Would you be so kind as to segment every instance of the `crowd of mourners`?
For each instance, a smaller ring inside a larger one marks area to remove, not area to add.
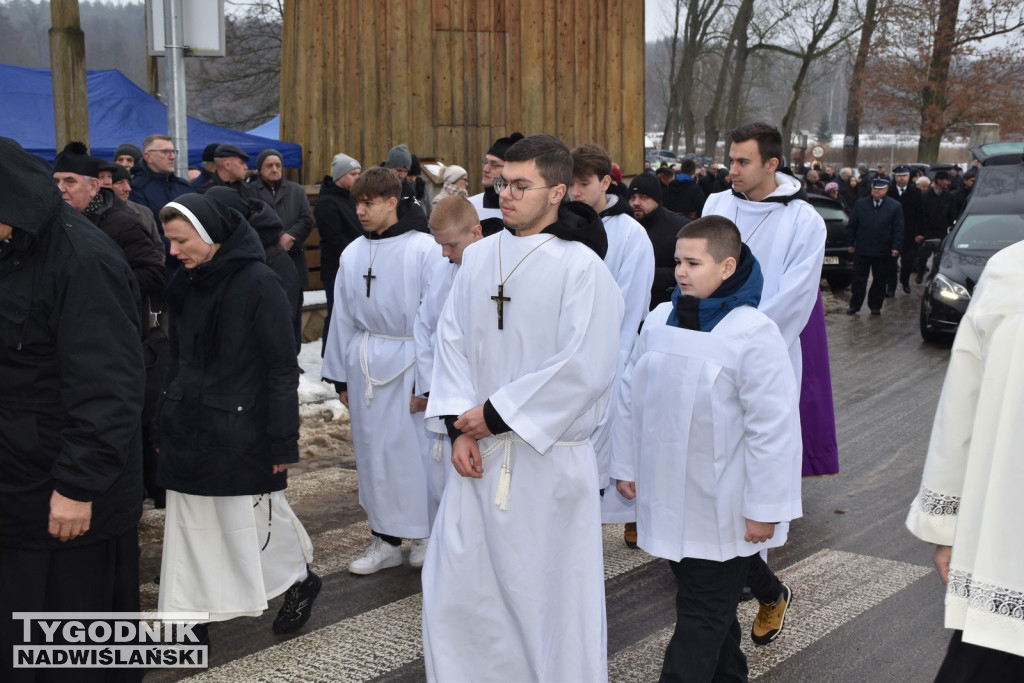
[[[337,152],[311,206],[303,186],[285,178],[283,154],[266,148],[254,158],[233,144],[210,144],[188,179],[175,175],[175,141],[164,134],[122,145],[108,162],[73,141],[50,162],[27,154],[14,140],[0,139],[0,299],[0,459],[6,471],[0,505],[0,644],[42,642],[5,616],[17,612],[137,612],[139,608],[138,523],[146,497],[165,512],[158,611],[195,614],[197,642],[211,644],[211,623],[262,615],[271,599],[284,595],[271,629],[289,635],[306,625],[324,581],[310,568],[315,546],[286,498],[287,469],[299,460],[298,354],[302,341],[303,291],[311,285],[304,246],[315,227],[328,309],[322,336],[322,379],[332,384],[350,413],[359,495],[371,532],[365,553],[347,567],[356,577],[403,566],[422,570],[424,659],[428,680],[598,681],[608,679],[602,524],[624,524],[625,545],[667,560],[678,583],[676,628],[663,658],[662,681],[746,680],[737,605],[743,598],[759,601],[748,637],[763,647],[781,635],[795,592],[769,568],[767,551],[786,542],[791,521],[801,516],[800,477],[836,474],[839,462],[820,282],[826,234],[824,221],[806,200],[808,191],[837,198],[850,213],[849,244],[859,259],[850,312],[860,307],[869,269],[876,279],[867,300],[874,314],[891,276],[921,272],[927,256],[908,246],[950,226],[974,176],[935,175],[934,189],[918,192],[909,170],[787,168],[779,129],[760,121],[731,130],[727,166],[687,158],[625,178],[604,147],[591,141],[572,148],[550,134],[501,136],[482,155],[481,187],[471,194],[467,160],[425,170],[406,144],[392,146],[382,163]],[[957,653],[988,641],[961,624]],[[0,679],[34,680],[3,657]],[[950,535],[927,538],[951,547]]]

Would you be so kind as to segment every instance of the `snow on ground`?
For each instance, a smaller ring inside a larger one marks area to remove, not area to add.
[[[321,381],[322,360],[320,355],[321,341],[317,340],[302,345],[298,358],[299,364],[304,371],[301,375],[298,389],[301,421],[300,450],[303,464],[314,468],[342,463],[354,462],[348,411],[341,403],[332,385]]]

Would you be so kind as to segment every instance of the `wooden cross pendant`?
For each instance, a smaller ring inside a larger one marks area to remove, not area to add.
[[[366,296],[369,297],[371,288],[371,280],[376,278],[376,276],[372,275],[372,267],[368,267],[367,275],[362,276],[366,283]]]
[[[503,284],[499,284],[497,287],[498,291],[496,296],[491,296],[490,299],[496,303],[498,319],[498,329],[503,330],[503,307],[505,302],[510,302],[512,298],[503,296]]]

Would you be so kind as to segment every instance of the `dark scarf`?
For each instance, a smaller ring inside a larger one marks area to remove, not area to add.
[[[499,199],[497,194],[492,187],[485,187],[483,194],[483,208],[499,209]]]
[[[682,295],[678,286],[673,290],[672,297],[673,308],[665,324],[688,329],[709,332],[732,310],[740,306],[747,305],[756,308],[760,301],[764,281],[759,264],[747,245],[743,243],[736,271],[726,280],[707,298],[701,299],[688,295]]]

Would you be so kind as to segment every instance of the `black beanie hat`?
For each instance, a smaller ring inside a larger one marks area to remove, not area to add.
[[[487,152],[487,154],[492,155],[504,160],[508,149],[516,142],[524,138],[522,134],[518,132],[513,132],[509,137],[498,138]]]
[[[131,155],[137,164],[142,158],[142,151],[135,145],[128,143],[122,143],[116,150],[114,156],[114,160],[123,155]]]
[[[111,182],[114,183],[124,180],[131,180],[132,176],[130,170],[118,164],[112,164],[111,172],[112,174]]]
[[[411,154],[411,163],[407,174],[411,175],[418,176],[422,174],[422,168],[419,159],[415,154]]]
[[[207,244],[221,244],[233,233],[231,225],[218,210],[217,204],[203,195],[188,193],[178,197],[165,205],[180,211],[188,220]]]
[[[54,160],[53,169],[54,173],[61,172],[74,173],[82,176],[97,177],[101,160],[90,156],[87,148],[83,143],[75,141],[67,144]]]
[[[635,177],[629,185],[628,196],[638,193],[645,195],[653,199],[660,205],[662,202],[662,192],[661,183],[654,175],[647,173],[641,173]]]
[[[275,149],[271,148],[267,148],[259,152],[257,158],[256,169],[260,170],[265,160],[270,156],[276,156],[281,160],[283,166],[283,155]]]

